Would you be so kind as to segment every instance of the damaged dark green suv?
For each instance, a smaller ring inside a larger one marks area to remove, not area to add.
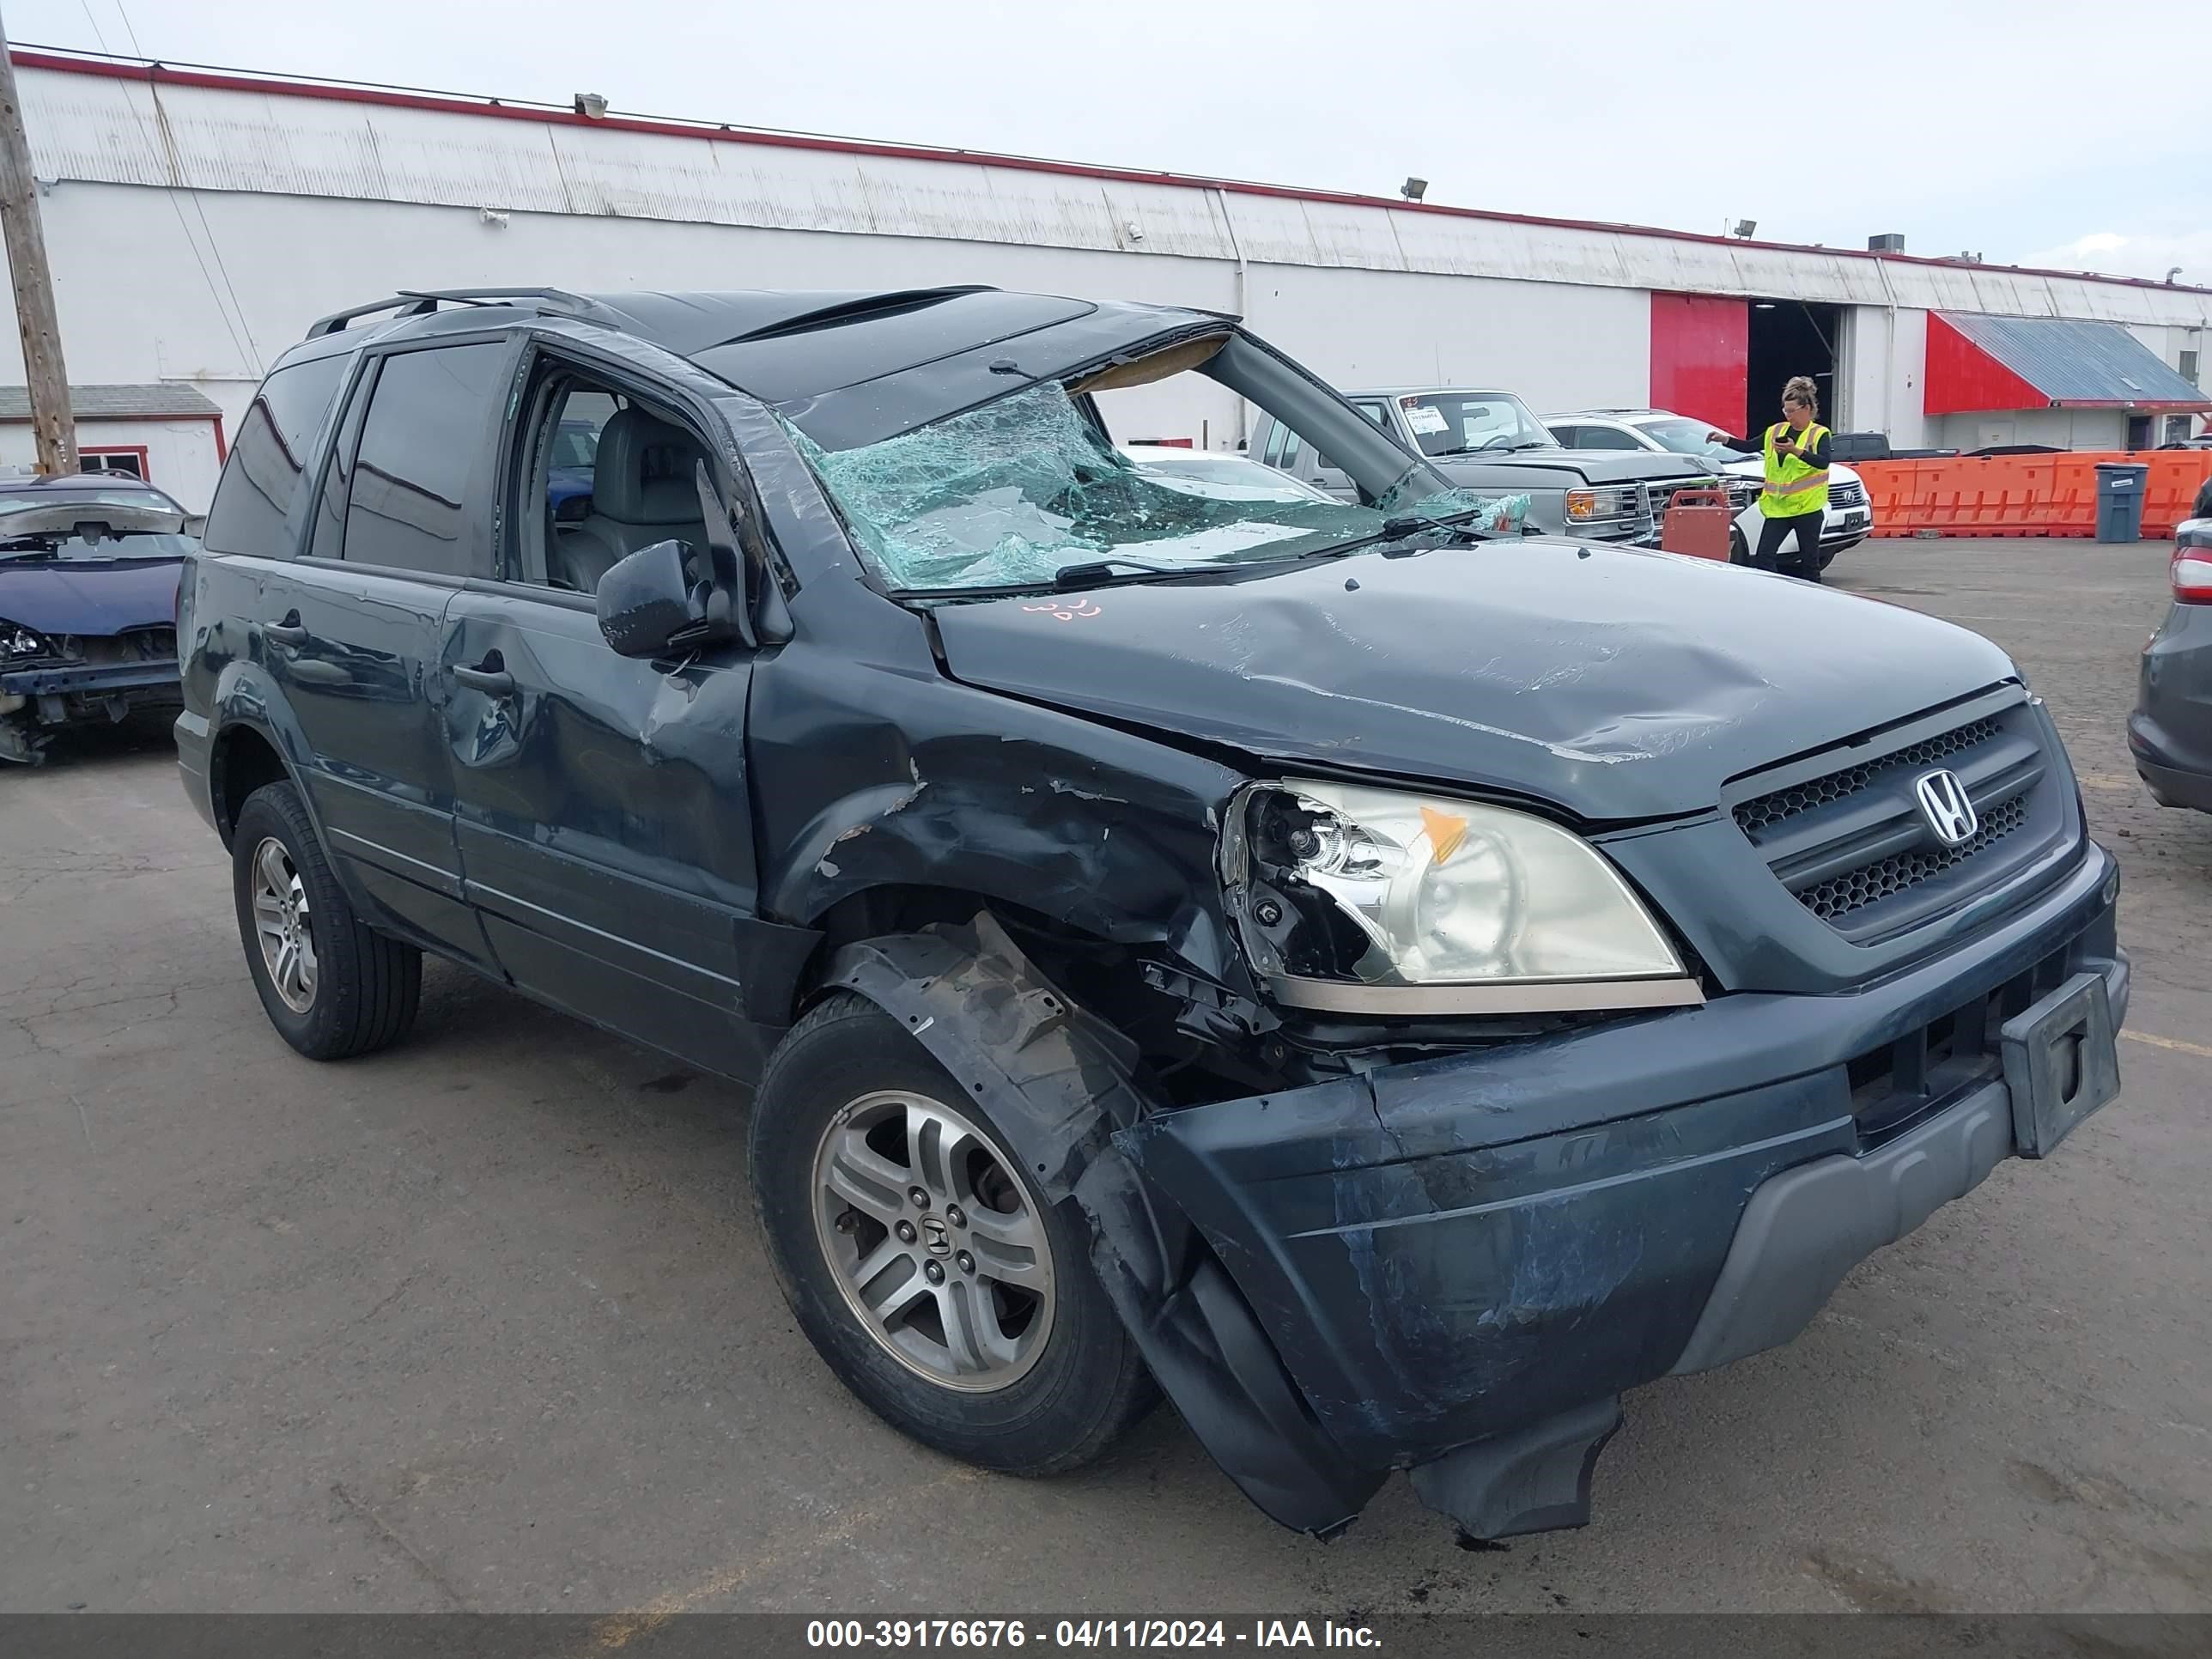
[[[1578,1524],[1624,1389],[1789,1340],[1850,1267],[2016,1153],[2037,1158],[2112,1094],[2129,968],[2115,939],[2116,865],[2091,842],[2053,722],[1997,648],[1905,610],[1699,560],[1527,537],[1228,317],[954,288],[884,294],[417,294],[326,319],[269,375],[233,450],[180,605],[185,787],[231,849],[245,960],[277,1030],[311,1058],[356,1055],[408,1030],[426,950],[705,1069],[756,1082],[751,1167],[765,1235],[801,1324],[847,1385],[907,1433],[992,1468],[1040,1474],[1097,1455],[1164,1389],[1223,1468],[1270,1516],[1318,1534],[1346,1526],[1392,1470],[1480,1537]],[[1146,471],[1118,450],[1177,375],[1198,407],[1256,406],[1343,469],[1358,504]]]

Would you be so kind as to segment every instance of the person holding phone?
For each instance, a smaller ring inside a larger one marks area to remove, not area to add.
[[[1758,568],[1782,571],[1815,583],[1820,581],[1819,545],[1827,502],[1832,434],[1816,422],[1817,386],[1808,376],[1796,376],[1785,383],[1782,402],[1784,421],[1769,427],[1760,436],[1739,438],[1714,429],[1708,439],[1739,453],[1762,455],[1765,476],[1760,503],[1764,523],[1751,561]],[[1780,562],[1781,550],[1794,536],[1795,555],[1789,564]]]

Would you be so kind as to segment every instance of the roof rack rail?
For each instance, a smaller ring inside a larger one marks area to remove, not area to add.
[[[403,290],[391,297],[329,314],[312,324],[306,337],[313,339],[340,332],[361,318],[389,311],[404,318],[434,313],[441,304],[490,305],[532,301],[539,310],[594,322],[615,322],[619,315],[603,304],[563,289],[542,287],[516,287],[433,290]]]

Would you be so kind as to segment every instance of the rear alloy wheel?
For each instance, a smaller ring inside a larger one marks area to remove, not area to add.
[[[317,967],[313,945],[311,905],[298,872],[282,842],[271,836],[260,840],[252,856],[253,919],[264,967],[278,996],[293,1013],[306,1015],[313,1006]]]
[[[848,1389],[893,1425],[927,1444],[983,1467],[1025,1475],[1059,1472],[1095,1460],[1152,1404],[1157,1390],[1088,1261],[1088,1227],[1073,1204],[1047,1203],[982,1103],[953,1079],[903,1028],[862,997],[839,992],[809,1012],[775,1049],[756,1097],[751,1129],[751,1178],[763,1234],[786,1297],[809,1339]]]
[[[250,974],[271,1024],[292,1047],[310,1059],[333,1060],[369,1052],[398,1040],[412,1024],[419,999],[421,961],[417,950],[377,933],[357,919],[330,868],[296,787],[288,781],[266,785],[247,798],[233,828],[234,888],[239,929]]]

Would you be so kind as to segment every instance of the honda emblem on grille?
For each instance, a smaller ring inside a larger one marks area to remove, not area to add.
[[[1958,846],[1972,836],[1979,825],[1976,810],[1963,785],[1952,771],[1940,769],[1920,776],[1914,784],[1915,793],[1923,815],[1937,839],[1948,846]]]

